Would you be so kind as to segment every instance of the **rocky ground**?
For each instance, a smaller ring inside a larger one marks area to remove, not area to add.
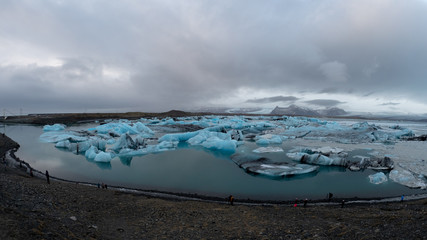
[[[343,209],[338,203],[325,206],[310,204],[305,208],[300,204],[296,207],[291,204],[255,205],[245,205],[237,203],[232,207],[225,202],[221,203],[169,200],[148,197],[143,195],[126,193],[113,189],[105,189],[79,184],[56,181],[47,182],[43,175],[36,174],[32,177],[23,169],[27,166],[10,162],[6,165],[3,158],[0,169],[0,239],[382,239],[427,239],[427,199],[391,203],[369,204],[346,204]],[[1,134],[0,139],[0,152],[17,147],[16,143]]]
[[[296,207],[289,205],[280,205],[252,206],[236,204],[232,207],[226,203],[212,203],[197,201],[182,201],[151,198],[142,195],[125,193],[115,190],[55,181],[48,184],[44,178],[30,177],[28,173],[17,168],[6,167],[3,163],[0,172],[0,239],[383,239],[427,239],[427,199],[407,202],[372,204],[346,204],[343,209],[339,204],[327,206],[316,206],[309,203],[305,209],[301,204]]]

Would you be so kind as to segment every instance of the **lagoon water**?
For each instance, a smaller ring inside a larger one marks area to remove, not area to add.
[[[124,159],[115,158],[109,163],[99,163],[87,160],[84,155],[78,155],[56,148],[54,144],[40,142],[39,138],[43,131],[41,126],[21,125],[6,125],[5,130],[7,135],[18,142],[21,146],[16,155],[27,162],[34,168],[43,172],[47,169],[51,175],[70,180],[83,181],[95,183],[103,182],[112,185],[148,190],[168,191],[178,193],[194,193],[212,196],[225,197],[231,194],[240,199],[273,200],[291,200],[296,198],[323,199],[329,191],[339,198],[368,198],[387,197],[422,193],[426,190],[411,189],[396,183],[390,180],[385,183],[377,185],[370,183],[368,176],[376,172],[372,170],[352,172],[342,167],[335,167],[321,166],[319,172],[277,179],[247,173],[236,165],[230,158],[230,154],[223,154],[200,147],[196,147],[181,143],[176,150]],[[285,154],[293,147],[291,143],[284,142],[281,146],[285,152],[259,154],[277,161],[292,161]],[[250,152],[258,146],[252,142],[247,142],[237,148],[237,152]],[[366,155],[369,150],[359,149],[348,153],[351,155]],[[93,124],[71,126],[67,129],[86,129],[95,125]]]

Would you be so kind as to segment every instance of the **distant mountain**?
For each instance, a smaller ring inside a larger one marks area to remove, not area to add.
[[[325,116],[339,116],[348,115],[348,112],[340,108],[334,107],[332,108],[325,109],[323,110],[319,110],[320,115]]]
[[[301,116],[311,116],[315,117],[324,116],[330,117],[335,116],[341,116],[349,114],[344,110],[336,107],[325,109],[318,110],[314,110],[309,108],[301,107],[295,105],[291,105],[288,107],[278,107],[278,106],[269,114],[276,115],[280,115]]]
[[[300,116],[320,116],[320,113],[314,110],[307,108],[300,107],[295,105],[291,105],[288,107],[278,107],[278,106],[274,109],[272,110],[270,114],[277,115],[281,115]]]

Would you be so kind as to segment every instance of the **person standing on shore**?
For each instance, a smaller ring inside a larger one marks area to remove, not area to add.
[[[231,206],[232,204],[233,206],[234,199],[233,195],[230,195],[228,199]]]
[[[49,173],[47,170],[46,171],[45,176],[46,174],[47,183],[50,184]]]

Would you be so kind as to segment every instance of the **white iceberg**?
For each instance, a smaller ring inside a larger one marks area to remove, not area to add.
[[[425,181],[419,177],[417,177],[409,171],[399,167],[396,167],[395,169],[390,172],[389,177],[393,181],[411,188],[417,188],[426,189],[427,185]]]
[[[388,181],[388,179],[386,175],[382,172],[379,172],[368,176],[370,180],[371,183],[374,184],[381,184]]]
[[[231,158],[238,166],[242,168],[247,172],[251,173],[260,174],[272,177],[281,177],[297,175],[304,174],[317,171],[320,168],[317,166],[309,165],[305,164],[301,164],[282,162],[274,162],[269,159],[264,157],[260,157],[256,155],[248,154],[234,154]]]
[[[284,150],[280,147],[259,147],[261,148],[254,149],[253,152],[256,153],[269,153],[284,152]]]
[[[303,163],[321,165],[327,165],[332,166],[330,165],[341,166],[347,166],[348,162],[345,158],[349,155],[341,149],[337,148],[325,147],[320,148],[316,148],[312,149],[304,148],[297,148],[287,153],[288,157],[296,161]]]

